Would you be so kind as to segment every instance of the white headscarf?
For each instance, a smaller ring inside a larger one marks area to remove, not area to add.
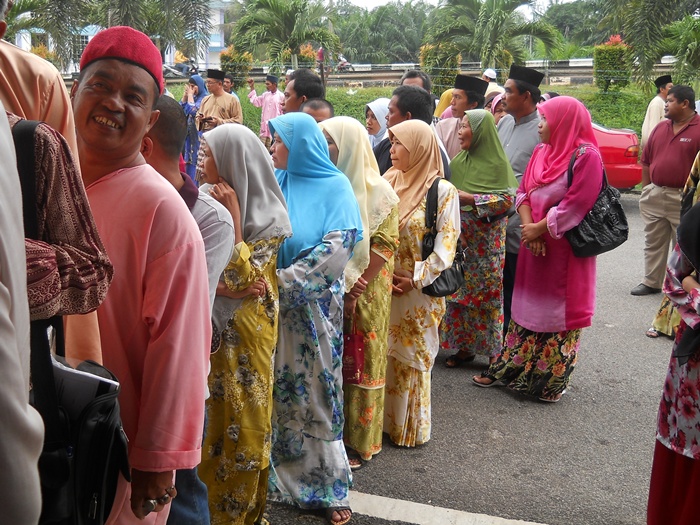
[[[366,109],[370,109],[374,114],[380,126],[379,132],[374,135],[369,135],[370,144],[373,149],[383,139],[386,132],[386,116],[388,112],[388,105],[391,99],[385,98],[379,98],[374,101],[366,105]]]

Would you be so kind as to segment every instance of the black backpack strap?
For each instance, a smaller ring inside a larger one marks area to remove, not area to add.
[[[21,120],[12,127],[12,132],[17,160],[17,167],[21,186],[23,205],[25,236],[27,238],[38,240],[38,224],[36,202],[35,142],[35,131],[40,122],[38,121]]]
[[[426,228],[434,233],[436,228],[438,205],[438,188],[441,177],[439,177],[435,179],[427,193],[425,221]]]

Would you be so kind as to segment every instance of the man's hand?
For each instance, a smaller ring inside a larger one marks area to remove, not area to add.
[[[136,469],[132,469],[131,474],[132,479],[131,484],[131,507],[134,514],[138,519],[143,519],[151,512],[161,512],[177,495],[177,491],[174,486],[174,471],[158,472],[147,472]]]

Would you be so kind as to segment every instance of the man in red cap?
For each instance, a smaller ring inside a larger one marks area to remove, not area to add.
[[[206,262],[202,237],[187,207],[174,188],[146,163],[140,152],[143,137],[160,116],[155,107],[163,86],[162,65],[159,51],[146,35],[131,28],[118,26],[99,32],[87,45],[80,60],[81,72],[71,91],[83,179],[97,227],[114,266],[114,278],[106,300],[97,310],[102,341],[104,363],[121,381],[120,403],[124,429],[129,440],[131,484],[121,477],[108,524],[165,524],[176,491],[173,484],[174,470],[193,468],[200,462],[203,412],[211,332]]]

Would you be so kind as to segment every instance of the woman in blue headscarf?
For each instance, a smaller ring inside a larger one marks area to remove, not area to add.
[[[303,113],[289,113],[271,120],[269,125],[273,140],[271,151],[277,179],[287,203],[293,236],[283,242],[278,255],[279,315],[279,337],[274,366],[275,378],[272,423],[273,431],[269,485],[269,498],[301,507],[327,509],[327,520],[334,525],[340,525],[349,521],[351,513],[348,503],[351,474],[342,434],[344,424],[342,378],[344,271],[355,245],[362,237],[362,222],[357,201],[349,180],[330,160],[327,142],[313,118]]]
[[[187,135],[183,149],[183,155],[186,166],[186,172],[196,184],[196,169],[200,144],[200,138],[201,134],[197,129],[196,116],[199,111],[200,105],[203,98],[208,95],[203,78],[198,75],[193,75],[186,84],[182,99],[180,103],[187,117]]]

